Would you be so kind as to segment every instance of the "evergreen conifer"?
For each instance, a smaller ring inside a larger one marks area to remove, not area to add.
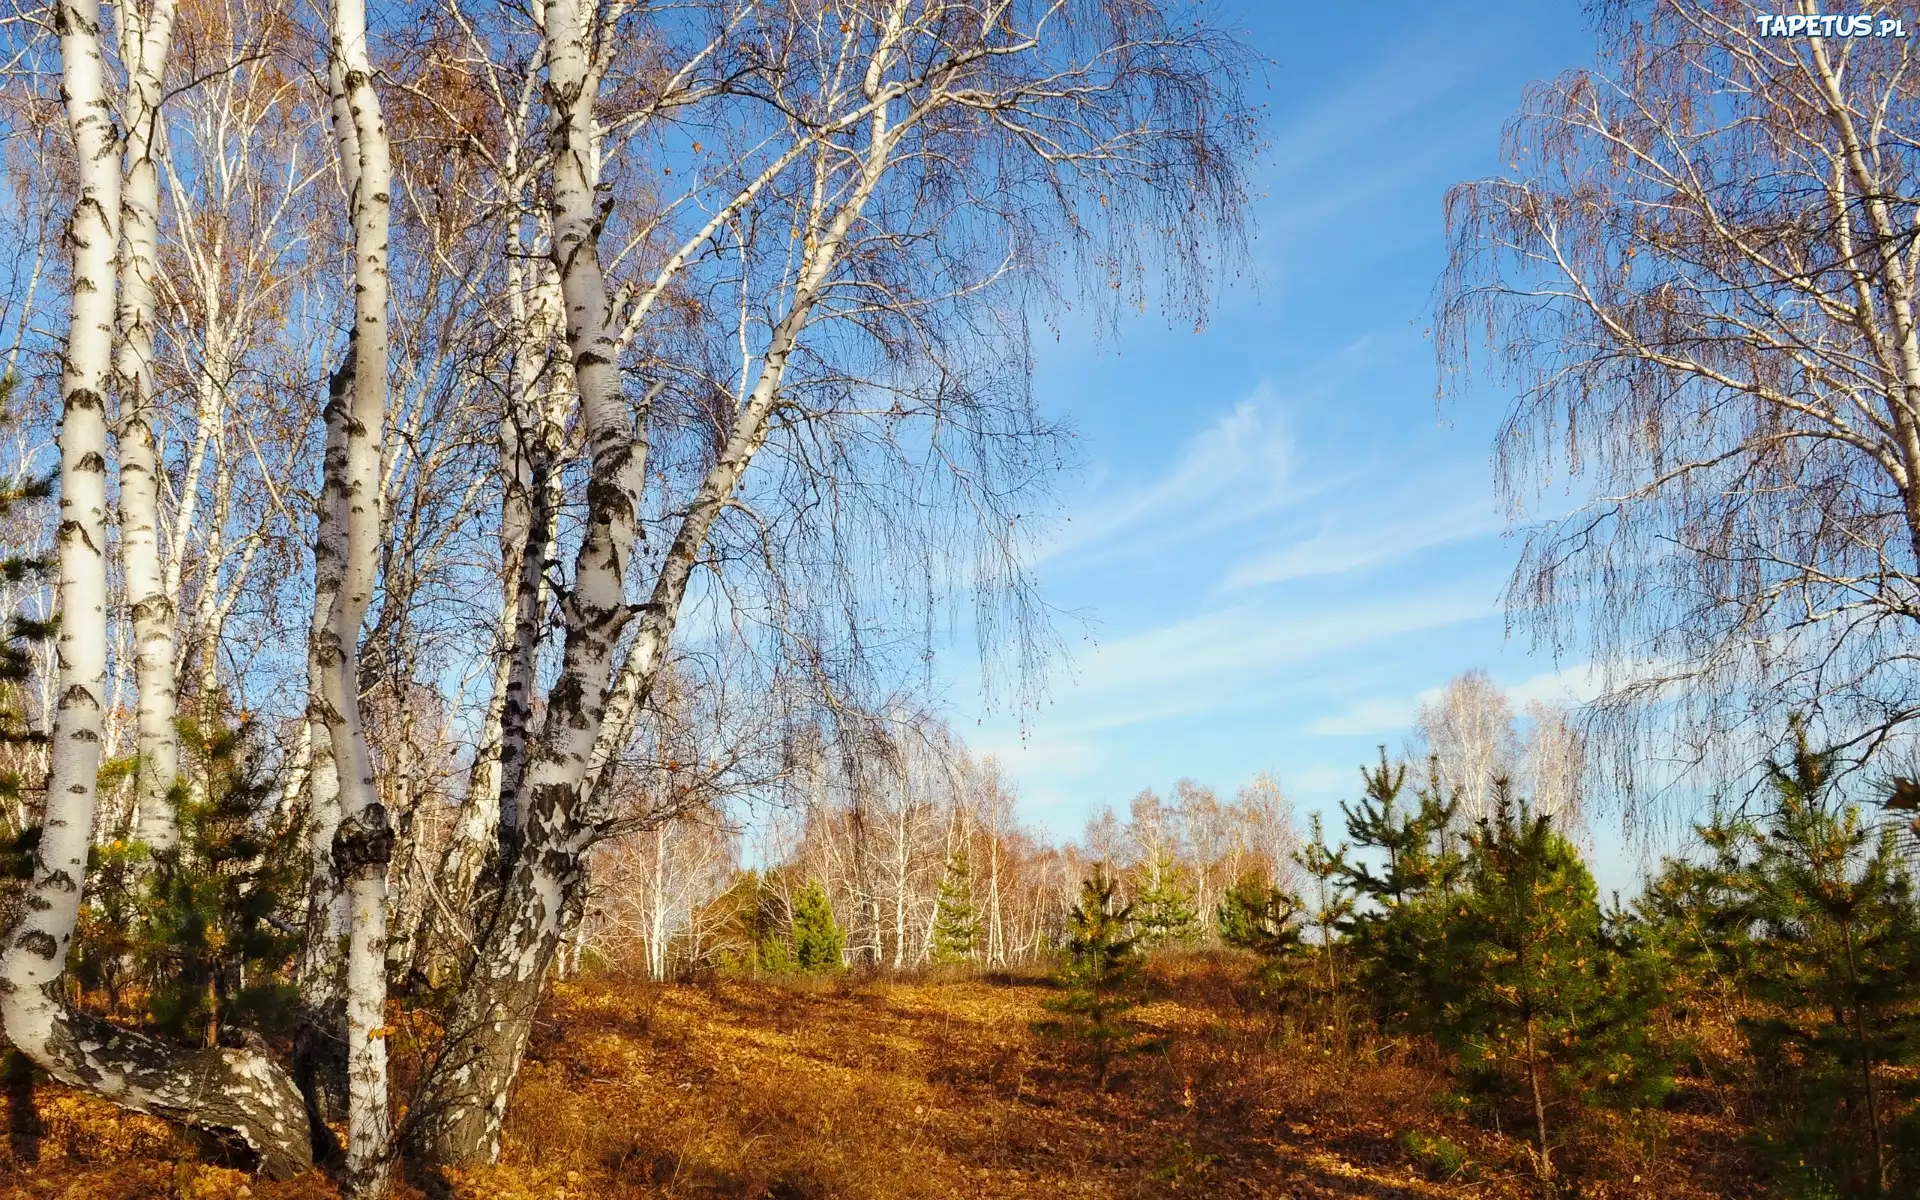
[[[275,814],[277,787],[272,777],[258,770],[249,726],[206,725],[189,718],[181,722],[180,742],[186,769],[175,793],[182,837],[177,847],[156,855],[144,881],[149,898],[135,932],[135,956],[146,984],[149,1017],[158,1028],[181,1041],[216,1047],[229,1026],[276,1034],[289,1023],[296,998],[289,974],[298,947],[297,930],[285,917],[305,894],[300,822]]]
[[[1685,858],[1666,858],[1634,903],[1633,931],[1660,962],[1677,1015],[1684,1018],[1691,1003],[1703,999],[1725,1012],[1735,1011],[1748,983],[1757,949],[1753,911],[1744,881],[1744,856],[1755,833],[1753,823],[1716,811],[1709,821],[1694,828],[1707,854],[1704,863]]]
[[[948,964],[971,960],[979,944],[981,929],[973,898],[970,864],[966,848],[961,845],[949,859],[936,900],[937,913],[933,934],[932,958],[937,963]]]
[[[1855,809],[1832,796],[1834,754],[1810,749],[1804,727],[1796,723],[1790,760],[1769,765],[1773,810],[1749,841],[1749,858],[1736,877],[1756,937],[1745,975],[1748,994],[1765,1003],[1764,1014],[1743,1021],[1761,1076],[1768,1080],[1769,1149],[1794,1188],[1851,1197],[1911,1196],[1920,1179],[1913,1157],[1920,1148],[1920,1118],[1911,1108],[1920,1086],[1906,1067],[1920,1061],[1920,914],[1904,862],[1889,831],[1874,832]]]
[[[795,902],[792,921],[792,942],[793,962],[800,970],[812,972],[839,970],[843,964],[845,938],[836,921],[826,892],[817,881],[809,881]]]
[[[1362,767],[1363,797],[1356,806],[1340,803],[1350,840],[1354,848],[1379,851],[1383,861],[1378,872],[1363,862],[1349,866],[1346,885],[1389,911],[1453,886],[1463,866],[1460,854],[1450,846],[1448,832],[1457,810],[1458,798],[1448,796],[1441,782],[1437,764],[1430,760],[1428,786],[1414,788],[1414,806],[1402,807],[1408,769],[1405,763],[1390,764],[1383,746],[1377,769]]]
[[[1382,746],[1377,769],[1362,767],[1363,797],[1356,805],[1341,804],[1354,849],[1378,854],[1378,869],[1364,860],[1347,862],[1342,884],[1372,906],[1353,915],[1349,923],[1360,982],[1378,1017],[1389,1026],[1416,1032],[1427,1032],[1444,968],[1437,951],[1444,937],[1446,895],[1458,884],[1463,858],[1452,846],[1449,831],[1458,803],[1443,790],[1437,765],[1430,759],[1428,786],[1414,789],[1414,804],[1405,804],[1407,765],[1390,763]]]
[[[1648,1102],[1666,1090],[1668,1079],[1647,1023],[1658,996],[1649,993],[1647,974],[1612,954],[1603,930],[1595,883],[1572,844],[1553,830],[1550,817],[1533,814],[1502,779],[1495,787],[1495,809],[1470,836],[1466,883],[1446,931],[1446,997],[1435,1030],[1444,1046],[1456,1053],[1462,1082],[1499,1100],[1516,1099],[1528,1106],[1534,1127],[1536,1168],[1542,1181],[1552,1187],[1557,1108],[1578,1098],[1625,1106]]]
[[[1315,812],[1310,818],[1308,838],[1294,859],[1310,879],[1305,920],[1315,930],[1316,962],[1307,990],[1319,1011],[1319,1023],[1325,1037],[1345,1047],[1351,1035],[1345,985],[1348,969],[1342,935],[1355,910],[1355,896],[1343,883],[1351,874],[1347,844],[1329,848],[1321,815]]]
[[[1116,905],[1116,881],[1100,865],[1082,885],[1079,899],[1068,915],[1068,934],[1063,961],[1055,977],[1064,994],[1045,1003],[1048,1009],[1061,1015],[1061,1020],[1039,1023],[1040,1031],[1073,1038],[1086,1048],[1104,1088],[1115,1059],[1146,1047],[1125,1014],[1138,1003],[1141,967],[1136,938],[1129,932],[1135,922],[1132,905]]]
[[[1171,853],[1163,852],[1144,866],[1143,883],[1131,906],[1134,924],[1141,948],[1152,949],[1191,941],[1198,932],[1197,917],[1191,889],[1187,886],[1184,869]]]
[[[1302,906],[1298,898],[1259,877],[1249,875],[1237,881],[1225,894],[1216,909],[1216,919],[1222,942],[1228,947],[1250,951],[1260,959],[1252,979],[1259,991],[1280,1000],[1284,1006],[1302,991],[1301,969],[1304,931],[1300,922]]]
[[[1298,898],[1258,877],[1249,876],[1237,881],[1227,892],[1218,906],[1216,915],[1222,942],[1229,947],[1251,951],[1270,964],[1293,955],[1301,947],[1303,932],[1298,920],[1302,910]]]

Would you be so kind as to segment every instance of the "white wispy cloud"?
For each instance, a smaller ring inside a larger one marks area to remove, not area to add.
[[[1080,663],[1071,686],[1059,690],[1068,728],[1091,730],[1136,724],[1156,719],[1259,706],[1296,668],[1317,660],[1336,658],[1404,636],[1495,616],[1498,582],[1481,576],[1385,600],[1298,613],[1250,604],[1203,613],[1122,637],[1095,650]]]
[[[1434,506],[1431,496],[1450,494],[1445,487],[1428,486],[1422,498],[1411,498],[1395,507],[1397,513],[1369,522],[1332,518],[1324,520],[1319,531],[1307,537],[1257,551],[1230,565],[1219,586],[1226,591],[1334,575],[1383,565],[1422,552],[1498,533],[1503,526],[1489,499],[1478,495],[1467,501]]]
[[[1102,762],[1102,750],[1093,742],[1082,739],[1018,737],[988,738],[972,740],[971,749],[980,756],[991,756],[1022,778],[1041,776],[1056,779],[1074,779],[1091,774]]]
[[[1590,663],[1579,663],[1540,673],[1505,686],[1507,693],[1517,711],[1523,711],[1527,704],[1535,700],[1571,706],[1584,704],[1598,697],[1604,688],[1600,667]]]
[[[1305,725],[1304,732],[1316,736],[1343,737],[1388,733],[1409,727],[1414,723],[1422,697],[1386,696],[1365,699],[1340,711],[1316,717]]]
[[[1296,445],[1264,386],[1230,412],[1189,438],[1168,470],[1139,484],[1091,494],[1075,505],[1075,514],[1041,550],[1042,560],[1070,558],[1079,564],[1163,548],[1169,543],[1189,541],[1259,517],[1303,498],[1307,491],[1298,484]]]

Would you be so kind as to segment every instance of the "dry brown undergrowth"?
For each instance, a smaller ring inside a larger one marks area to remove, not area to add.
[[[1245,1000],[1241,963],[1200,957],[1155,962],[1156,998],[1140,1019],[1175,1036],[1168,1051],[1131,1060],[1103,1093],[1063,1049],[1031,1033],[1048,990],[1038,979],[946,977],[657,986],[604,977],[560,986],[548,1007],[515,1101],[503,1164],[446,1180],[458,1200],[621,1200],[670,1196],[738,1200],[930,1200],[948,1197],[1414,1198],[1527,1196],[1519,1143],[1440,1114],[1444,1082],[1429,1069],[1392,1059],[1349,1066],[1274,1034],[1273,1019]],[[164,1125],[43,1085],[27,1107],[17,1086],[1,1101],[11,1138],[0,1154],[0,1194],[10,1197],[322,1200],[335,1194],[318,1176],[278,1185],[194,1162],[194,1143]],[[1565,1157],[1589,1176],[1588,1198],[1752,1196],[1754,1189],[1737,1172],[1736,1129],[1702,1103],[1668,1114],[1657,1153],[1633,1154],[1648,1139],[1596,1133]],[[1470,1161],[1457,1176],[1404,1148],[1406,1129],[1445,1139]]]

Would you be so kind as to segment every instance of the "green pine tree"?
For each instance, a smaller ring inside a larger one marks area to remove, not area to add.
[[[296,998],[289,974],[299,945],[294,926],[286,918],[304,897],[304,863],[300,822],[275,815],[277,786],[272,776],[258,770],[249,727],[206,726],[192,719],[181,721],[180,742],[185,772],[176,790],[181,836],[178,847],[154,855],[152,870],[143,881],[149,898],[135,930],[135,958],[145,979],[149,1014],[155,1026],[177,1039],[212,1047],[229,1026],[276,1034],[289,1024]]]
[[[937,963],[948,964],[972,960],[980,942],[981,928],[973,897],[970,864],[966,848],[962,846],[949,858],[936,901],[937,912],[933,935],[932,958]]]
[[[817,881],[809,881],[795,902],[792,919],[792,948],[793,962],[800,970],[810,972],[837,971],[842,967],[845,944],[844,936],[835,919],[827,894]]]
[[[1349,1045],[1352,1034],[1345,987],[1349,971],[1346,951],[1341,934],[1355,911],[1355,897],[1342,881],[1351,876],[1347,844],[1329,848],[1321,815],[1315,812],[1310,818],[1308,838],[1294,859],[1310,879],[1305,919],[1315,932],[1315,966],[1307,990],[1317,1009],[1322,1038],[1343,1048]]]
[[[1259,877],[1247,875],[1230,887],[1217,907],[1216,918],[1222,942],[1229,947],[1250,951],[1261,959],[1257,978],[1269,985],[1279,983],[1282,976],[1291,973],[1302,950],[1303,930],[1299,920],[1303,909],[1297,897]]]
[[[1036,1025],[1043,1033],[1070,1038],[1085,1048],[1104,1088],[1114,1062],[1124,1055],[1144,1049],[1147,1045],[1125,1014],[1139,1003],[1141,967],[1136,938],[1130,932],[1135,920],[1132,906],[1116,904],[1116,881],[1100,865],[1082,885],[1079,900],[1070,911],[1063,960],[1054,977],[1064,993],[1045,1004],[1061,1018]]]
[[[1665,1091],[1668,1081],[1663,1062],[1649,1032],[1648,1019],[1657,1000],[1648,971],[1618,955],[1605,936],[1594,880],[1571,843],[1554,831],[1549,817],[1533,815],[1502,779],[1495,787],[1495,810],[1470,836],[1465,886],[1446,929],[1448,994],[1435,1026],[1442,1045],[1455,1053],[1462,1083],[1499,1101],[1518,1100],[1531,1111],[1537,1175],[1550,1189],[1553,1185],[1552,1155],[1562,1108],[1583,1099],[1626,1107],[1648,1102]]]
[[[1430,759],[1428,786],[1414,789],[1413,805],[1406,804],[1407,765],[1390,763],[1382,746],[1377,769],[1362,767],[1363,797],[1356,805],[1341,804],[1352,848],[1378,856],[1378,868],[1365,861],[1350,862],[1342,879],[1344,886],[1372,905],[1351,917],[1349,927],[1358,978],[1379,1019],[1388,1027],[1428,1033],[1444,966],[1436,951],[1442,942],[1446,918],[1445,899],[1459,880],[1463,862],[1448,833],[1458,804],[1441,785],[1437,763]]]
[[[1191,889],[1187,886],[1184,870],[1170,853],[1161,853],[1142,867],[1143,884],[1130,907],[1141,948],[1152,949],[1189,942],[1198,934],[1197,918]]]
[[[1412,807],[1402,807],[1408,769],[1405,763],[1390,764],[1383,745],[1377,769],[1362,767],[1363,797],[1356,806],[1340,803],[1349,836],[1355,849],[1378,851],[1382,861],[1379,871],[1361,862],[1349,867],[1346,885],[1389,911],[1447,889],[1457,881],[1462,867],[1461,855],[1449,845],[1448,831],[1457,810],[1458,798],[1448,796],[1440,781],[1437,762],[1429,760],[1429,784],[1416,788]]]
[[[1744,880],[1744,857],[1755,833],[1753,824],[1717,810],[1707,822],[1694,828],[1705,850],[1705,861],[1667,857],[1635,901],[1632,926],[1650,954],[1659,959],[1674,1016],[1682,1022],[1697,1005],[1708,1005],[1721,1012],[1735,1012],[1745,992],[1758,946],[1754,930],[1754,915]]]
[[[1303,933],[1298,920],[1302,911],[1300,902],[1296,897],[1256,876],[1247,876],[1237,881],[1226,893],[1217,908],[1217,921],[1223,943],[1233,948],[1251,951],[1264,959],[1275,959],[1290,954],[1301,945]]]
[[[1851,1197],[1911,1196],[1920,1184],[1920,1117],[1911,1108],[1920,1088],[1909,1067],[1920,1061],[1920,920],[1911,881],[1889,830],[1877,834],[1864,823],[1858,810],[1832,795],[1834,754],[1810,749],[1804,727],[1796,721],[1793,750],[1787,762],[1770,764],[1772,810],[1748,839],[1745,861],[1734,877],[1755,937],[1744,973],[1748,993],[1765,1004],[1766,1015],[1743,1021],[1761,1078],[1766,1080],[1770,1152],[1794,1189]]]

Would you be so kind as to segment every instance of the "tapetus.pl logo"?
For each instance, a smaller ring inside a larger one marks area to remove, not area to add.
[[[1761,15],[1755,18],[1760,37],[1824,37],[1828,38],[1903,37],[1907,35],[1903,17],[1880,17],[1864,14],[1849,15],[1827,14],[1796,14],[1792,15]]]

